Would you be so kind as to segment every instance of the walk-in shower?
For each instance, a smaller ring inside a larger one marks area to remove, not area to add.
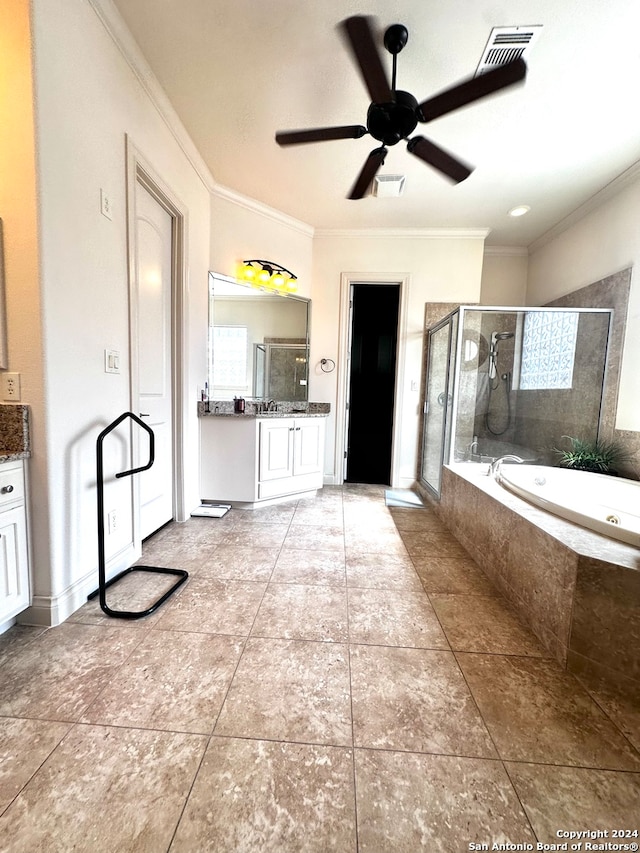
[[[433,494],[439,497],[442,465],[458,461],[486,463],[506,454],[514,454],[529,462],[554,465],[558,457],[554,451],[567,443],[563,436],[576,436],[589,441],[598,435],[611,312],[606,309],[580,309],[461,306],[427,331],[427,357],[420,481]]]

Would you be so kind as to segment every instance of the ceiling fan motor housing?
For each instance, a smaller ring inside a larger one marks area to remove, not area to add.
[[[386,145],[394,145],[411,134],[417,126],[417,117],[416,112],[418,103],[414,96],[398,89],[395,93],[395,101],[381,104],[372,103],[368,109],[367,118],[367,129],[372,136]]]

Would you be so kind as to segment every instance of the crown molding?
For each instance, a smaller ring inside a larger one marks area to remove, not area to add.
[[[112,0],[88,0],[89,4],[111,38],[184,154],[207,189],[211,192],[215,184],[214,178],[153,72],[128,28],[124,20]]]
[[[484,252],[485,256],[519,256],[528,257],[529,251],[526,246],[501,246],[485,245]]]
[[[603,187],[585,202],[530,244],[528,248],[530,255],[549,243],[589,214],[597,209],[640,179],[640,160],[639,160]]]
[[[318,238],[335,238],[358,239],[366,238],[421,239],[485,239],[490,232],[490,228],[446,228],[372,228],[350,229],[316,229],[314,236]]]
[[[298,231],[308,237],[313,237],[315,232],[314,227],[304,222],[263,203],[215,182],[211,188],[212,194],[217,197],[246,209],[252,212],[272,220],[289,228]]]

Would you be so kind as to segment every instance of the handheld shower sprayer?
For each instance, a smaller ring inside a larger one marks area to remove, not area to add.
[[[503,332],[493,331],[491,334],[490,345],[488,374],[490,380],[494,380],[497,376],[497,362],[498,350],[497,345],[498,341],[506,340],[514,337],[514,333],[510,332]]]

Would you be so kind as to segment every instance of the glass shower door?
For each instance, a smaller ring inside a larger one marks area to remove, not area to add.
[[[451,429],[451,410],[456,338],[458,315],[454,314],[443,321],[429,332],[423,436],[421,478],[422,482],[436,497],[440,496],[442,465],[447,453]]]

